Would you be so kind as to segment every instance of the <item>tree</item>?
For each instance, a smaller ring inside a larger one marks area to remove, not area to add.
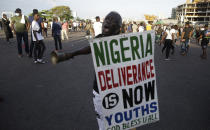
[[[67,6],[57,6],[53,8],[52,7],[51,12],[52,12],[54,16],[59,17],[60,17],[62,21],[64,19],[68,20],[72,18],[71,11],[69,7]]]

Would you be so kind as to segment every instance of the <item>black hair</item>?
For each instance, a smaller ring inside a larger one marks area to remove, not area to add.
[[[15,13],[21,13],[21,9],[19,8],[18,7],[15,11]]]
[[[33,14],[37,14],[38,12],[38,10],[37,9],[33,9]]]

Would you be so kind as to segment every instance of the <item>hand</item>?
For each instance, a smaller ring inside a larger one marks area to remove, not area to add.
[[[185,42],[185,39],[181,39],[181,42]]]

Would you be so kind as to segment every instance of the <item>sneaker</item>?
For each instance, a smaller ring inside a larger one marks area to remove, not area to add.
[[[21,54],[19,54],[18,57],[21,58],[24,56]]]
[[[171,59],[168,58],[164,59],[164,61],[171,61],[169,60]]]
[[[36,60],[33,62],[36,64],[39,62]]]
[[[27,53],[26,56],[29,57],[30,57],[30,54]]]
[[[38,63],[45,64],[46,62],[42,59],[38,59],[38,61],[37,59]]]

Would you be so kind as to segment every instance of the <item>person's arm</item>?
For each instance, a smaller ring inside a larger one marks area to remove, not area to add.
[[[203,32],[201,32],[199,38],[198,36],[198,41],[200,38],[201,40],[203,36]]]
[[[161,43],[163,43],[164,39],[166,38],[167,34],[165,31],[162,37]]]
[[[30,29],[30,25],[28,17],[24,16],[25,18],[26,27],[27,31]]]
[[[183,30],[181,37],[181,41],[183,41],[183,40],[185,33]]]
[[[178,30],[176,36],[177,34],[177,38],[179,38],[180,35],[179,32]]]
[[[189,35],[189,39],[191,39],[193,32],[193,30],[191,30]]]
[[[33,30],[33,33],[37,43],[38,41],[39,43],[37,36],[37,32],[39,31]]]
[[[16,32],[14,26],[15,21],[12,21],[11,26],[11,28],[14,34],[16,34]]]
[[[32,30],[37,43],[39,42],[37,36],[38,31],[37,30],[33,28],[33,23],[32,26]]]
[[[172,33],[172,38],[173,44],[175,42],[175,38],[174,34],[176,33]]]

